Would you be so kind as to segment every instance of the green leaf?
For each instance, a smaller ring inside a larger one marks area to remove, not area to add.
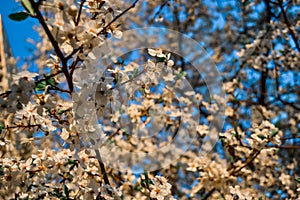
[[[78,167],[78,164],[76,163],[70,167],[71,172],[75,167],[75,166]],[[73,177],[70,173],[69,175],[69,179],[71,179],[72,181]]]
[[[275,130],[271,132],[270,137],[272,137],[276,136],[279,132],[278,130]]]
[[[35,90],[40,91],[44,91],[45,87],[47,86],[47,82],[45,81],[41,81],[43,82],[38,83],[35,88]]]
[[[133,72],[133,76],[136,77],[139,73],[139,69],[135,69]]]
[[[22,21],[26,19],[29,15],[29,13],[25,12],[16,12],[18,13],[13,13],[9,15],[9,18],[15,21]]]
[[[148,176],[148,172],[146,170],[144,173],[145,179],[145,181],[147,185],[151,184],[151,181]]]
[[[56,188],[54,188],[54,190],[55,194],[59,194],[59,190]]]
[[[285,52],[285,50],[279,50],[280,53],[284,54]]]
[[[180,71],[178,74],[176,71],[174,73],[177,79],[179,79],[185,76],[185,72],[184,71]]]
[[[221,143],[224,147],[225,144],[225,138],[224,137],[220,137]]]
[[[234,163],[234,158],[235,157],[231,156],[229,158],[230,163]]]
[[[166,60],[166,58],[164,57],[156,57],[156,61],[159,62],[165,62]]]
[[[34,10],[29,0],[21,0],[21,3],[28,13],[30,13],[30,15],[34,15]]]
[[[76,161],[71,159],[69,159],[68,162],[68,164],[74,165],[75,163],[76,165]]]
[[[1,165],[0,167],[0,176],[3,176],[4,174],[4,169]]]
[[[48,85],[55,86],[56,84],[53,78],[48,78],[50,79],[46,79],[47,86]]]
[[[58,111],[57,113],[60,115],[62,114],[67,110],[61,109],[59,110]]]
[[[127,132],[125,131],[124,131],[123,133],[124,134],[122,135],[127,137],[131,135]]]
[[[45,76],[45,80],[42,81],[36,85],[35,90],[40,91],[44,91],[46,86],[51,85],[49,86],[53,86],[57,85],[54,80],[53,78],[47,78],[47,76]]]
[[[141,191],[142,187],[138,185],[137,184],[134,188],[134,190],[139,191]]]
[[[262,140],[264,140],[266,137],[264,135],[261,134],[257,136]]]
[[[1,130],[5,129],[5,125],[3,124],[0,125],[0,130]]]
[[[110,139],[108,139],[109,144],[115,144],[116,142],[116,140]]]
[[[67,198],[69,198],[69,190],[67,186],[65,184],[64,189],[64,191]]]
[[[299,184],[300,182],[300,176],[299,178],[295,178],[295,179]]]
[[[30,179],[31,178],[36,174],[34,172],[30,172],[29,175]]]

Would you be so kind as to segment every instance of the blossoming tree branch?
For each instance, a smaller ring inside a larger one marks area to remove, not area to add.
[[[10,13],[9,18],[20,23],[31,18],[37,21],[33,28],[40,37],[27,39],[35,48],[29,58],[22,58],[25,62],[11,78],[8,91],[0,90],[0,199],[227,199],[300,199],[300,170],[298,165],[300,144],[300,105],[299,101],[300,23],[298,12],[300,0],[217,1],[179,0],[150,1],[78,0],[16,0],[21,11]],[[17,69],[18,60],[11,59],[9,64]]]

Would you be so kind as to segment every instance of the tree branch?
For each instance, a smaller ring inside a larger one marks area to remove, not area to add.
[[[44,18],[39,9],[39,4],[37,3],[33,0],[29,0],[33,8],[36,15],[35,14],[35,18],[37,18],[43,28],[51,43],[53,47],[55,52],[60,59],[62,64],[62,72],[63,72],[65,76],[69,87],[70,93],[73,91],[73,83],[72,78],[69,73],[67,64],[67,60],[64,56],[57,42],[54,38],[45,21]]]
[[[214,187],[200,200],[205,200],[209,198],[213,193],[215,191],[215,187]]]
[[[300,146],[268,146],[268,148],[274,148],[285,149],[289,150],[290,149],[300,149]]]
[[[131,5],[131,6],[126,9],[121,13],[117,16],[102,29],[97,35],[98,36],[101,34],[105,33],[106,29],[109,27],[117,20],[130,10],[135,7],[136,3],[140,0],[135,0]]]
[[[41,129],[41,124],[35,124],[21,125],[22,124],[18,125],[18,124],[14,126],[7,126],[3,128],[7,130],[8,130],[16,128],[24,128],[22,129],[30,128],[28,129],[33,128],[38,127],[36,128]]]
[[[293,139],[300,138],[300,136],[293,136],[295,137],[290,137],[280,138],[280,140],[288,140]]]
[[[37,84],[50,79],[51,78],[52,78],[62,73],[62,71],[60,70],[56,72],[56,73],[48,75],[49,76],[45,76],[45,78],[41,79],[36,81],[35,84]]]
[[[165,0],[160,6],[159,8],[154,15],[153,19],[151,20],[155,20],[159,14],[160,14],[163,9],[167,4],[169,0]]]
[[[294,32],[291,28],[291,25],[288,19],[285,9],[284,9],[282,0],[280,0],[279,6],[282,14],[283,14],[284,19],[285,23],[286,24],[290,34],[293,40],[298,51],[300,52],[300,47],[298,41],[298,39]]]
[[[131,5],[130,7],[129,7],[117,16],[102,29],[97,35],[98,37],[101,34],[105,33],[106,29],[114,23],[115,21],[121,17],[131,9],[135,7],[136,3],[140,0],[135,0]],[[78,47],[77,49],[73,49],[73,50],[70,54],[65,57],[66,60],[68,60],[79,51],[82,50],[83,50],[83,46]],[[103,5],[102,3],[101,5]],[[95,38],[94,36],[93,38]]]
[[[78,51],[83,50],[83,48],[81,45],[80,47],[76,49],[72,49],[74,50],[67,56],[66,57],[66,58],[68,61],[71,57],[72,59],[72,56],[76,54]]]
[[[105,168],[103,161],[101,157],[100,152],[97,148],[95,151],[96,155],[96,157],[98,161],[101,171],[103,175],[104,183],[109,186],[111,186],[111,185],[108,178]],[[97,196],[97,199],[101,199],[100,196],[100,191]],[[108,189],[107,188],[108,194],[112,194],[112,192]]]
[[[75,23],[75,26],[78,26],[80,19],[81,14],[83,5],[84,4],[86,0],[81,0],[81,1],[78,13]]]

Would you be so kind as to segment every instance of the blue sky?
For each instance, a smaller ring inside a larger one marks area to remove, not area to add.
[[[37,22],[36,20],[31,18],[27,18],[26,20],[19,22],[14,21],[9,18],[8,15],[15,12],[22,11],[23,11],[23,9],[21,5],[13,0],[0,0],[0,12],[2,16],[2,20],[4,25],[4,28],[7,34],[9,42],[13,52],[14,56],[15,57],[19,57],[22,61],[22,58],[30,56],[33,53],[28,50],[28,48],[33,48],[33,46],[26,42],[26,38],[31,38],[35,40],[38,36],[38,35],[32,28],[33,25]],[[22,62],[18,63],[22,65]]]

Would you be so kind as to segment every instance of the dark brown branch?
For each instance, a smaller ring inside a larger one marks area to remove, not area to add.
[[[154,21],[159,14],[160,14],[163,9],[167,4],[169,0],[165,0],[160,6],[160,7],[154,15],[153,19]]]
[[[68,90],[65,90],[60,88],[56,86],[51,85],[49,89],[47,90],[54,90],[59,91],[65,93],[72,93]]]
[[[7,91],[5,92],[0,94],[1,99],[2,98],[4,98],[8,97],[9,94],[13,92],[11,91]]]
[[[44,76],[46,77],[35,82],[35,84],[37,84],[50,79],[51,78],[52,78],[62,73],[62,71],[60,70],[56,72],[56,73],[48,75],[49,76]]]
[[[279,84],[280,86],[279,81],[279,67],[276,63],[275,68],[275,76],[276,90],[277,91],[276,95],[279,96]]]
[[[45,31],[55,51],[57,55],[63,63],[65,60],[64,55],[59,47],[57,42],[54,38],[45,21],[41,13],[37,4],[37,3],[34,2],[34,0],[29,0],[33,8],[36,15],[35,16],[38,20]]]
[[[96,155],[96,157],[98,161],[101,171],[103,175],[104,182],[106,185],[111,186],[111,185],[108,178],[107,173],[105,169],[105,167],[103,161],[101,157],[100,152],[97,148],[95,151]],[[112,192],[108,189],[107,188],[108,194],[112,194]],[[97,198],[98,200],[100,196],[100,192],[97,196]]]
[[[264,0],[264,1],[266,5],[266,9],[267,15],[266,19],[267,23],[270,23],[271,19],[272,11],[271,13],[271,8],[269,0]]]
[[[86,0],[81,0],[81,1],[78,13],[75,23],[75,26],[78,26],[80,19],[81,14],[83,5],[84,4]]]
[[[265,71],[264,68],[261,73],[260,87],[260,91],[259,104],[265,106],[265,101],[267,93],[267,89],[266,84],[268,72],[267,67]],[[266,67],[266,62],[265,65]]]
[[[215,190],[215,188],[212,188],[202,199],[202,200],[206,200],[207,199],[212,195]]]
[[[140,0],[135,0],[130,7],[129,7],[117,16],[102,29],[97,35],[99,36],[101,34],[105,33],[106,29],[110,26],[117,20],[121,17],[131,9],[135,7],[136,3]],[[81,50],[83,50],[83,46],[78,47],[77,49],[73,49],[73,50],[68,56],[67,55],[65,59],[68,61],[71,57]],[[101,6],[103,5],[102,3]]]
[[[72,56],[76,54],[78,52],[84,48],[82,46],[76,49],[72,49],[74,50],[67,56],[66,55],[66,60],[70,60],[68,59],[72,58]]]
[[[57,42],[53,36],[46,23],[43,16],[40,11],[39,9],[39,5],[33,0],[29,0],[34,10],[35,14],[35,18],[37,18],[43,28],[51,43],[53,47],[55,52],[60,59],[62,64],[62,71],[64,74],[68,83],[70,94],[73,90],[73,83],[72,78],[69,73],[67,65],[67,60],[64,56]]]
[[[281,12],[283,15],[285,24],[286,24],[290,34],[293,40],[298,51],[300,52],[300,47],[298,41],[298,39],[294,32],[291,28],[291,25],[288,19],[285,9],[284,9],[282,0],[280,0],[280,4],[279,5]]]
[[[175,26],[174,29],[177,29],[178,32],[181,32],[181,25],[179,17],[179,11],[178,6],[175,6],[174,9],[174,18],[175,18],[174,22]],[[180,33],[179,38],[178,44],[179,50],[180,55],[183,55],[182,54],[182,44],[183,44],[182,40],[182,36]],[[185,62],[183,57],[181,56],[180,56],[181,68],[184,69]]]
[[[237,173],[247,166],[259,155],[261,151],[257,149],[253,149],[249,156],[243,164],[243,165],[234,170],[230,171],[229,175],[237,175]],[[288,149],[300,149],[300,146],[267,146],[264,148],[271,148]]]
[[[268,148],[273,148],[286,149],[288,150],[293,149],[300,149],[300,146],[268,146]]]
[[[300,138],[300,136],[292,136],[294,137],[290,137],[280,138],[280,140],[288,140],[293,139]]]
[[[32,128],[37,127],[39,130],[41,128],[41,124],[29,124],[27,125],[20,125],[10,126],[6,126],[4,129],[8,130],[16,128],[25,128],[23,129],[28,128]]]
[[[70,66],[70,75],[73,76],[73,74],[76,68],[76,65],[81,61],[82,61],[78,56],[75,61],[74,60]]]
[[[44,0],[38,0],[37,3],[38,7],[39,6],[41,5],[43,1],[46,1]]]
[[[260,150],[255,149],[254,148],[245,162],[244,162],[242,166],[241,166],[235,170],[232,171],[228,174],[232,175],[235,175],[249,164],[260,154]]]
[[[136,0],[130,5],[132,6],[130,6],[121,13],[115,17],[112,21],[107,24],[97,35],[98,36],[101,34],[105,33],[106,29],[108,28],[116,21],[130,10],[135,7],[136,3],[140,0]]]
[[[279,96],[278,96],[277,100],[278,100],[285,105],[288,105],[299,111],[300,111],[300,107],[297,106],[292,103],[285,101]]]

